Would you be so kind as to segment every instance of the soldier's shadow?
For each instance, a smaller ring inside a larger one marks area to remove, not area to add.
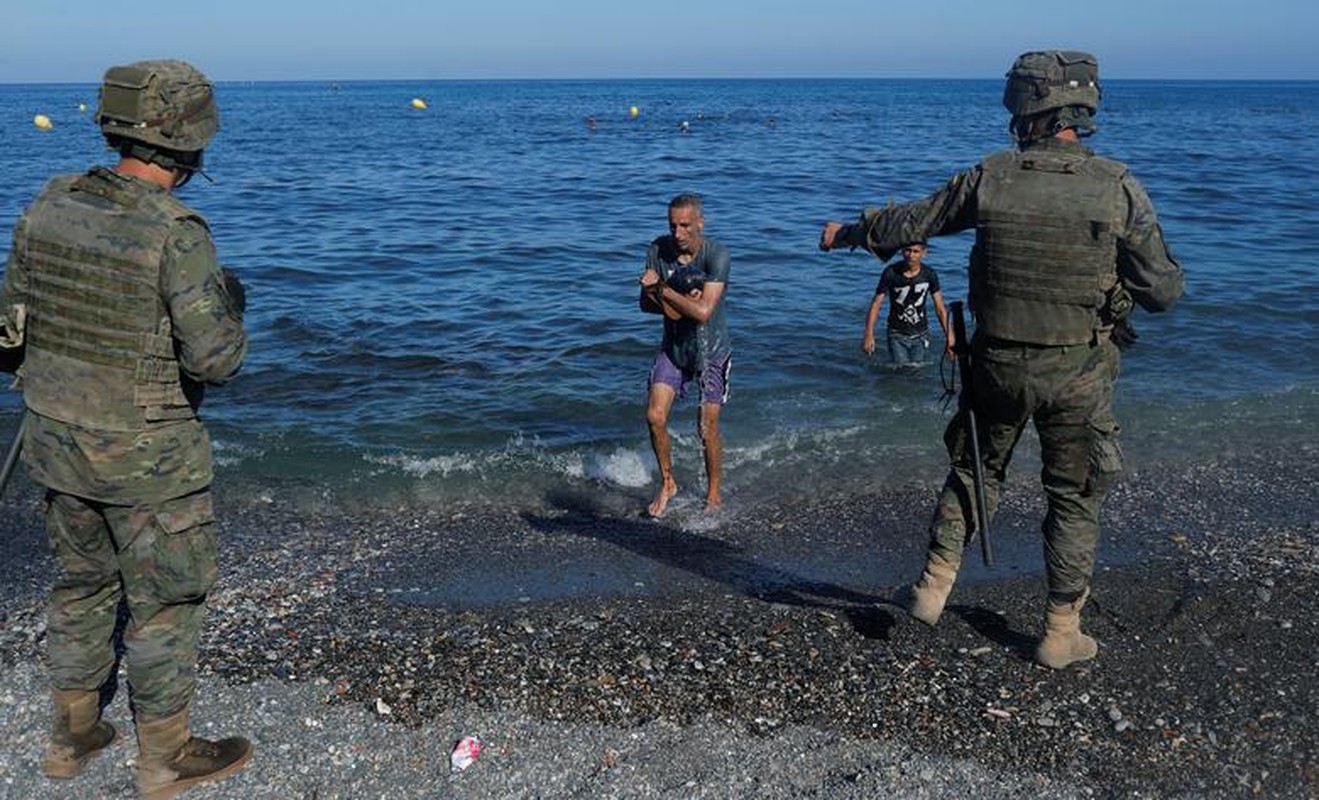
[[[567,491],[555,491],[546,496],[546,501],[562,513],[551,515],[523,514],[524,520],[533,528],[548,535],[566,534],[593,539],[624,549],[648,559],[722,584],[739,593],[763,602],[831,610],[845,616],[860,635],[867,638],[888,641],[895,623],[895,617],[882,606],[893,604],[889,598],[856,591],[826,582],[808,579],[789,571],[759,563],[747,556],[739,546],[695,532],[674,529],[649,520],[630,520],[598,509],[589,497]]]
[[[1035,636],[1013,629],[1004,615],[984,608],[964,605],[951,606],[949,610],[960,617],[978,633],[987,639],[1007,649],[1025,660],[1033,660],[1035,648],[1038,640]]]

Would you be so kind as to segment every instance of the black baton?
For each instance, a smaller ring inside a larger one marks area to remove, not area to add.
[[[972,378],[971,350],[964,319],[964,305],[962,301],[955,301],[950,304],[950,316],[955,341],[954,349],[962,382],[962,388],[959,405],[965,416],[971,447],[977,524],[975,529],[979,532],[983,562],[986,567],[993,567],[993,556],[990,535],[989,512],[985,486],[984,469],[981,457]]]
[[[9,449],[2,468],[0,468],[0,496],[2,496],[21,453],[26,422],[26,414],[24,413]]]

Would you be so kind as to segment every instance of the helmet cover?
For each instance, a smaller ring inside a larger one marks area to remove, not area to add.
[[[202,151],[219,129],[219,115],[215,104],[212,84],[206,76],[187,62],[176,60],[149,60],[109,68],[104,77],[95,118],[107,138],[127,139],[169,151],[188,153]]]
[[[1098,110],[1101,93],[1098,77],[1097,59],[1093,55],[1078,51],[1051,50],[1027,52],[1019,56],[1006,75],[1003,104],[1014,117],[1028,117],[1050,110],[1072,106],[1082,106],[1094,113]]]

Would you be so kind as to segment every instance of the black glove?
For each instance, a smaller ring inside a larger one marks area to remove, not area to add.
[[[23,345],[15,348],[0,348],[0,372],[9,373],[14,373],[22,364],[25,351]]]
[[[1133,346],[1138,339],[1138,335],[1135,329],[1127,319],[1123,319],[1114,323],[1110,336],[1113,343],[1121,350],[1125,350]]]
[[[231,308],[240,316],[246,311],[246,299],[245,288],[235,272],[227,267],[221,267],[225,289],[230,299]]]

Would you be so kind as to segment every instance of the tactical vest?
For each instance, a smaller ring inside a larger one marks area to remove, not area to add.
[[[1079,344],[1093,340],[1100,325],[1099,311],[1116,281],[1116,236],[1125,224],[1126,199],[1121,183],[1126,167],[1078,148],[1072,152],[1042,149],[997,154],[984,160],[977,195],[977,232],[970,265],[970,291],[979,330],[998,339],[1042,345]]]
[[[54,178],[26,214],[25,232],[15,244],[27,265],[25,358],[21,373],[25,404],[36,413],[71,424],[106,431],[141,431],[153,422],[194,418],[195,412],[184,389],[172,334],[172,325],[160,291],[161,264],[169,230],[175,221],[185,218],[202,219],[169,194],[98,168],[85,175]]]

